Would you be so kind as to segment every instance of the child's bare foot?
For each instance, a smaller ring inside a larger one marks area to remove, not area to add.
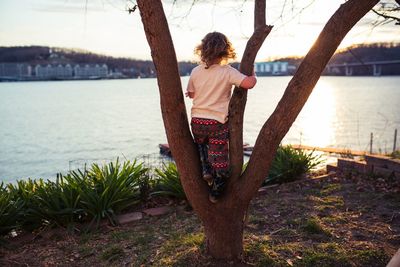
[[[209,201],[214,204],[218,202],[218,198],[210,193],[209,196]]]
[[[217,174],[213,179],[210,188],[209,198],[210,202],[214,203],[218,202],[218,200],[222,194],[225,186],[225,179],[227,178],[221,175]]]
[[[204,179],[207,183],[209,187],[210,186],[211,187],[213,182],[213,178],[212,174],[208,173],[203,173],[203,181]]]

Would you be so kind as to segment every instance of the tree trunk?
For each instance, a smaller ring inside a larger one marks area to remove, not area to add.
[[[245,208],[241,208],[234,211],[230,209],[221,210],[214,214],[203,223],[205,235],[207,250],[210,255],[217,259],[240,261],[243,250],[243,233],[244,223],[243,221]]]
[[[208,200],[207,184],[201,179],[199,156],[190,132],[175,52],[164,11],[160,0],[137,0],[146,36],[151,49],[151,53],[156,70],[160,96],[162,115],[169,145],[177,166],[186,195],[193,208],[203,223],[208,251],[216,258],[230,260],[240,259],[243,249],[242,245],[243,233],[243,218],[250,202],[267,174],[277,147],[298,115],[319,78],[326,64],[346,34],[362,16],[376,4],[379,0],[350,0],[341,6],[329,21],[292,79],[276,109],[261,130],[256,142],[247,170],[241,176],[242,160],[242,137],[243,117],[246,100],[246,92],[239,88],[235,89],[230,105],[231,161],[234,170],[223,198],[216,204],[211,204]],[[246,47],[246,51],[241,66],[241,71],[247,74],[251,73],[253,63],[257,52],[265,38],[271,30],[271,26],[265,25],[265,0],[255,0],[255,30]]]
[[[237,87],[235,87],[232,98],[230,102],[229,111],[230,140],[229,141],[230,155],[231,177],[230,181],[231,183],[239,179],[242,171],[243,161],[243,119],[247,97],[247,90]],[[274,26],[266,25],[265,11],[266,13],[265,4],[266,6],[265,0],[256,0],[254,10],[254,31],[247,43],[240,66],[240,71],[247,75],[252,75],[254,62],[257,54],[264,41],[271,31]]]

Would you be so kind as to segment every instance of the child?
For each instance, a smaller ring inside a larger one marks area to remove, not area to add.
[[[235,59],[236,55],[231,43],[224,34],[217,32],[211,32],[206,35],[195,49],[195,53],[199,55],[201,59],[201,64],[193,69],[188,83],[186,95],[193,99],[193,105],[191,111],[191,125],[195,142],[198,146],[202,167],[202,175],[210,187],[209,199],[213,203],[217,202],[223,190],[225,184],[225,180],[229,177],[229,142],[228,114],[229,103],[231,96],[231,90],[233,85],[246,89],[250,89],[254,87],[256,83],[256,76],[247,76],[241,73],[229,65],[225,64],[229,59]]]

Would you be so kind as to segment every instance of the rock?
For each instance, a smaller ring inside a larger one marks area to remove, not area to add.
[[[338,169],[337,164],[335,163],[330,164],[326,165],[326,169],[327,173],[331,173],[331,172],[335,173]]]
[[[167,206],[163,206],[163,207],[152,208],[144,210],[143,211],[146,215],[155,216],[163,215],[168,213],[172,211],[172,208]]]
[[[117,220],[120,224],[124,224],[139,220],[140,220],[144,217],[143,216],[142,212],[134,212],[130,213],[124,214],[117,216]]]

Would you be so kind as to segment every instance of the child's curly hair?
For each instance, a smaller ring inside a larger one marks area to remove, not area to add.
[[[227,60],[236,58],[236,54],[233,47],[231,43],[225,35],[219,32],[211,32],[206,35],[202,40],[200,44],[194,50],[195,54],[200,55],[201,61],[205,63],[207,67],[211,66],[217,58],[218,59]]]

